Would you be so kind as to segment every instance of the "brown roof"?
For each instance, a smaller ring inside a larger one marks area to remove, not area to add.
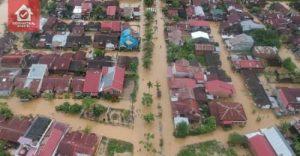
[[[72,58],[68,57],[70,58],[62,57],[57,57],[54,61],[50,68],[50,70],[55,71],[59,71],[63,72],[63,71],[67,72],[69,68],[71,61]]]
[[[28,118],[24,117],[20,118],[18,117],[14,117],[10,119],[5,119],[4,117],[0,116],[0,139],[3,140],[14,143],[18,143],[19,136],[20,137],[24,135],[24,134],[30,126],[31,124],[31,120]]]
[[[196,122],[200,120],[201,116],[199,109],[199,107],[197,103],[194,99],[188,99],[186,100],[171,102],[172,110],[174,118],[175,117],[177,116],[186,117],[192,122]]]
[[[68,132],[62,140],[57,150],[57,154],[59,155],[76,156],[78,152],[79,153],[89,155],[94,155],[96,151],[98,143],[102,139],[97,136],[97,135],[93,133],[87,134],[77,131],[73,132]]]
[[[246,122],[247,118],[243,108],[242,104],[238,103],[234,103],[224,102],[214,102],[209,104],[209,108],[212,115],[216,117],[216,118],[220,124],[231,124],[235,122]]]
[[[84,77],[74,77],[71,84],[72,92],[74,93],[79,92],[83,92],[83,88],[85,79]]]
[[[198,51],[210,51],[210,52],[214,51],[214,46],[210,44],[195,44],[195,50]]]

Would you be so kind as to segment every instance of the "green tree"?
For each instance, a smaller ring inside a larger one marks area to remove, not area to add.
[[[19,97],[21,99],[31,100],[33,97],[32,93],[31,92],[28,88],[23,88],[25,89],[17,89],[16,92],[17,97]]]
[[[291,124],[285,121],[286,122],[281,122],[279,127],[283,134],[286,134],[289,130],[291,126]]]
[[[129,66],[130,71],[135,72],[137,72],[138,66],[138,62],[136,61],[134,61],[130,63]]]
[[[14,117],[13,116],[13,114],[11,110],[6,106],[7,107],[1,107],[0,110],[0,115],[7,119]]]
[[[102,5],[95,5],[97,6],[93,7],[93,9],[91,13],[91,18],[94,20],[99,20],[105,17],[102,16],[105,15],[105,7],[104,9]]]
[[[189,135],[189,125],[185,122],[181,122],[177,124],[176,127],[175,132],[175,136],[181,138],[185,137]]]
[[[105,55],[105,52],[103,50],[95,48],[94,51],[93,56],[96,57],[101,57]]]
[[[153,84],[150,80],[147,84],[148,90],[149,93],[150,91],[150,90],[153,86]]]
[[[84,109],[89,109],[92,105],[96,103],[95,99],[94,99],[90,97],[85,97],[82,101],[83,110]]]
[[[154,4],[154,0],[144,0],[144,4],[148,7],[150,7]]]
[[[65,112],[63,113],[68,113],[70,109],[70,103],[68,102],[64,102],[64,103],[55,107],[56,111]]]
[[[9,153],[5,151],[6,142],[1,140],[0,141],[0,156],[9,156]]]
[[[238,145],[240,145],[246,147],[247,145],[247,139],[246,137],[235,132],[233,133],[231,133],[228,138],[228,144],[233,146]]]
[[[153,101],[152,95],[148,93],[143,93],[142,102],[143,105],[149,107],[152,105]]]
[[[97,104],[98,105],[94,105],[92,110],[93,114],[95,117],[99,117],[101,115],[106,112],[107,108],[101,105]]]
[[[155,118],[153,113],[149,113],[145,114],[143,118],[144,118],[144,119],[148,124],[154,121],[155,119]]]
[[[72,105],[70,105],[69,109],[69,113],[72,114],[79,114],[80,113],[82,109],[82,105],[80,105],[76,103]]]
[[[253,38],[255,42],[256,45],[261,46],[274,46],[278,48],[281,46],[280,36],[276,30],[270,29],[257,29],[250,31],[250,33],[249,33]]]
[[[173,0],[171,4],[173,6],[171,7],[178,8],[180,7],[180,1],[178,0]]]
[[[286,69],[290,72],[294,72],[297,67],[296,66],[292,61],[291,58],[287,58],[283,61],[282,66],[282,67]]]

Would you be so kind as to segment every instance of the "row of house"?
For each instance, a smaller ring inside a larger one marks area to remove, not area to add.
[[[15,149],[13,155],[20,156],[40,156],[63,155],[73,156],[78,155],[95,155],[102,137],[97,135],[93,133],[85,133],[78,131],[71,131],[71,128],[67,125],[58,121],[42,116],[38,116],[34,118],[22,117],[14,117],[7,119],[0,117],[0,139],[12,145]]]
[[[28,88],[34,96],[38,96],[42,93],[53,93],[60,94],[70,92],[74,93],[76,95],[90,94],[94,96],[98,96],[98,93],[109,93],[115,95],[120,95],[123,90],[125,75],[125,68],[126,64],[117,63],[116,66],[111,59],[93,59],[90,61],[86,61],[85,53],[81,52],[76,53],[66,53],[59,55],[50,54],[40,55],[19,53],[19,55],[15,54],[6,55],[2,57],[1,64],[3,69],[0,73],[0,92],[1,96],[9,96],[14,89],[19,89]],[[35,56],[41,56],[38,58],[30,58]],[[7,64],[11,61],[6,60],[13,60],[11,64]],[[92,90],[91,87],[95,87]]]

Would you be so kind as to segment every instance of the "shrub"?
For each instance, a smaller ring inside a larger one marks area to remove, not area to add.
[[[150,7],[154,4],[154,0],[144,0],[144,4],[148,7]]]
[[[106,113],[107,108],[101,105],[97,104],[98,105],[94,105],[94,107],[92,109],[93,116],[98,117],[104,113],[105,111]]]
[[[53,100],[55,96],[54,97],[54,93],[43,93],[43,97],[47,100]]]
[[[208,133],[213,131],[216,130],[216,120],[214,116],[211,116],[209,117],[198,127],[194,129],[191,129],[190,132],[191,135],[196,135]]]
[[[189,136],[189,125],[185,122],[181,122],[176,125],[175,134],[174,132],[175,137],[177,137],[182,138],[187,136],[188,134]]]
[[[64,103],[60,105],[55,107],[56,111],[65,112],[63,113],[68,113],[70,108],[70,103],[68,102],[64,102]]]
[[[291,58],[287,58],[283,61],[282,66],[282,67],[286,69],[290,72],[294,72],[297,67],[296,66],[292,61]]]
[[[149,93],[143,93],[142,102],[143,105],[149,107],[152,105],[153,101],[152,95]]]
[[[108,143],[107,149],[108,153],[109,156],[113,156],[116,153],[133,152],[133,145],[130,143],[118,140],[112,139],[110,139]]]
[[[30,90],[26,88],[24,89],[17,89],[16,92],[17,97],[19,97],[21,99],[31,100],[33,97],[33,96]]]
[[[144,119],[148,124],[154,121],[155,120],[154,115],[153,113],[149,113],[145,115],[144,115],[143,119],[144,117]]]
[[[253,30],[249,33],[253,38],[254,40],[256,45],[259,46],[274,46],[278,48],[281,46],[280,37],[277,31],[276,30],[268,29],[255,29],[257,30]]]
[[[95,57],[99,57],[104,56],[105,52],[103,50],[99,49],[94,49],[93,57],[94,56]]]
[[[79,114],[80,113],[82,109],[82,105],[80,105],[76,103],[72,105],[70,105],[69,109],[69,113],[72,114]]]
[[[235,132],[233,134],[232,132],[229,136],[228,140],[228,144],[233,146],[238,145],[240,145],[246,147],[247,145],[247,139],[246,137]]]

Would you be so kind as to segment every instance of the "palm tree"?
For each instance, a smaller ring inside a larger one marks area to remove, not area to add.
[[[147,84],[147,85],[150,93],[150,90],[153,86],[153,84],[150,80]]]
[[[160,90],[161,85],[160,84],[157,80],[154,86],[156,87],[157,91]]]

